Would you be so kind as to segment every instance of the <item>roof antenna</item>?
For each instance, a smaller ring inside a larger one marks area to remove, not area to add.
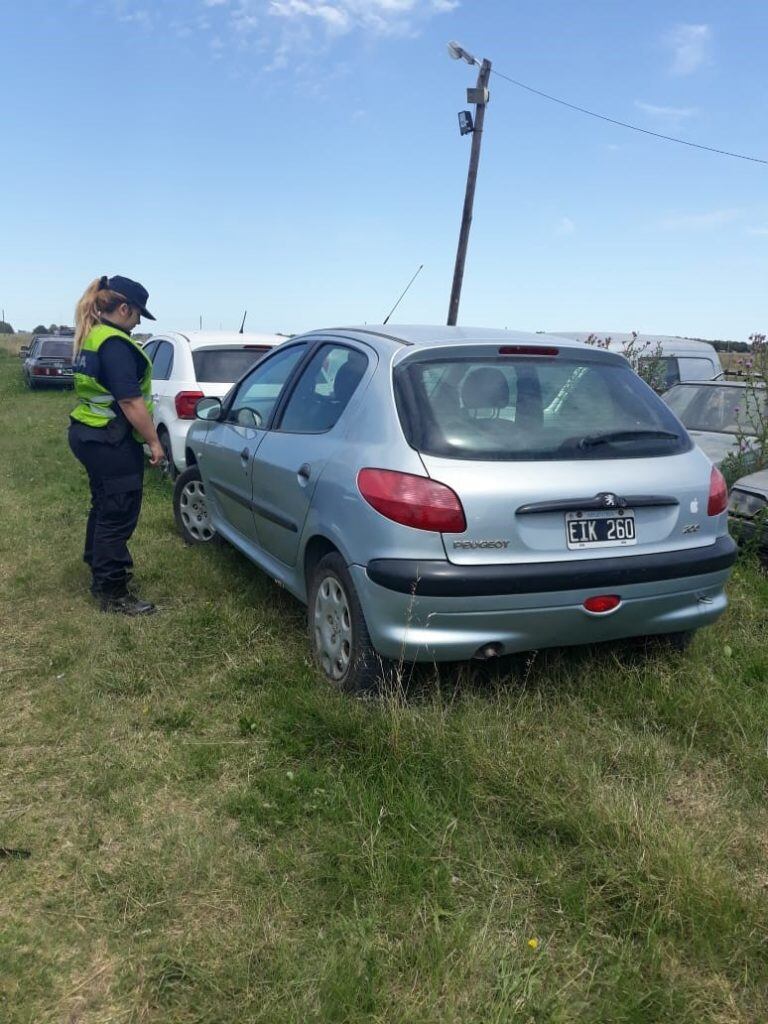
[[[421,264],[416,271],[408,283],[408,284],[387,316],[382,323],[386,325],[391,316],[411,286],[413,282],[423,268],[423,264]]]
[[[247,308],[244,313],[240,328],[238,333],[243,335],[244,331],[244,328],[245,322],[247,315]]]

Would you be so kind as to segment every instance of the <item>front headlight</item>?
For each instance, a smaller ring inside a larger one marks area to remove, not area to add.
[[[746,518],[752,518],[762,511],[768,509],[768,501],[764,498],[760,496],[749,492],[734,488],[731,493],[728,509],[730,514]]]

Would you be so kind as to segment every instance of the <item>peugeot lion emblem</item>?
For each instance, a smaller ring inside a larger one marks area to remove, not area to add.
[[[617,498],[615,494],[609,493],[603,493],[602,496],[603,502],[606,507],[615,507],[617,504]]]

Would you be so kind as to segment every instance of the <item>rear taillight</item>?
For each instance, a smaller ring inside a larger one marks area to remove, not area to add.
[[[33,366],[31,370],[31,375],[36,376],[48,376],[48,372],[47,368],[38,366]]]
[[[460,533],[466,530],[466,520],[460,500],[454,491],[448,486],[425,477],[382,469],[365,468],[359,472],[357,480],[358,489],[367,502],[383,516],[400,524],[418,529],[447,533]]]
[[[583,603],[583,607],[588,611],[594,614],[605,614],[617,608],[621,602],[620,596],[616,595],[598,595],[587,598]]]
[[[710,478],[710,486],[707,510],[708,516],[715,516],[720,514],[726,510],[728,502],[728,486],[720,470],[713,465]]]
[[[195,407],[198,401],[204,397],[203,391],[183,391],[176,394],[175,399],[175,406],[178,417],[182,419],[195,419]]]

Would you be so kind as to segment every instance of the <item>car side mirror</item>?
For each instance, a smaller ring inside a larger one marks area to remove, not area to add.
[[[29,351],[29,346],[21,346],[19,350],[19,357],[24,358],[28,355]]]
[[[246,407],[238,410],[236,417],[236,421],[239,426],[247,427],[259,429],[263,422],[261,414],[257,411]]]
[[[196,418],[207,421],[215,421],[219,420],[222,410],[222,402],[217,398],[202,398],[195,404],[195,414]]]

